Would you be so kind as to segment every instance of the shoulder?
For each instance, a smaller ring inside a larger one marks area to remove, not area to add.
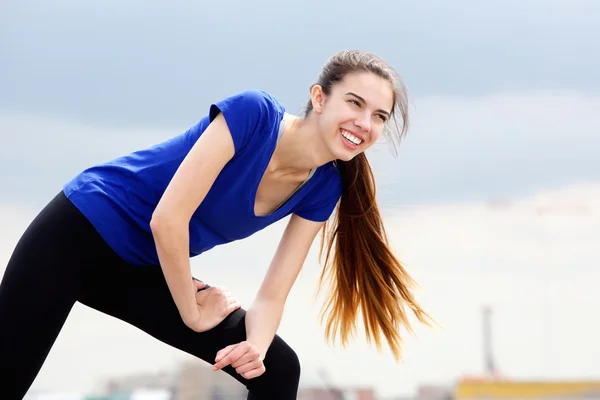
[[[228,96],[211,104],[209,112],[209,119],[211,123],[219,114],[222,114],[233,137],[236,152],[242,149],[251,141],[254,136],[255,132],[262,132],[273,130],[279,123],[285,111],[284,105],[272,95],[264,90],[256,89],[247,89]]]
[[[341,174],[339,169],[335,161],[331,161],[319,167],[320,172],[322,177],[320,180],[325,181],[329,184],[333,184],[337,186],[339,184],[341,187]]]
[[[322,179],[320,179],[319,185],[323,193],[327,194],[329,198],[337,199],[341,196],[342,192],[342,179],[340,171],[334,161],[320,167],[322,170]]]
[[[298,205],[294,211],[295,214],[307,219],[321,222],[327,220],[333,211],[341,196],[343,189],[342,178],[339,170],[333,161],[320,167],[316,174],[314,183],[311,189]]]
[[[211,104],[210,111],[210,119],[213,120],[219,112],[225,113],[231,111],[235,112],[238,117],[248,116],[260,114],[269,114],[278,113],[285,111],[285,107],[272,95],[264,90],[256,89],[247,89],[227,96]]]

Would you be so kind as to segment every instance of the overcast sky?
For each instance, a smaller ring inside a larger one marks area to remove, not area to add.
[[[210,103],[243,88],[256,87],[273,92],[292,113],[300,109],[322,64],[331,53],[345,47],[372,50],[390,62],[404,78],[410,90],[414,124],[398,160],[389,160],[389,151],[379,151],[373,161],[385,175],[393,173],[393,183],[380,191],[394,190],[393,201],[418,202],[495,197],[511,192],[525,194],[533,187],[554,187],[575,180],[600,178],[600,158],[593,156],[593,149],[600,147],[598,113],[600,52],[594,50],[600,39],[600,3],[592,0],[547,1],[492,1],[430,2],[385,1],[369,7],[363,2],[317,2],[312,0],[288,5],[272,1],[204,3],[147,1],[47,2],[26,0],[5,2],[0,17],[0,48],[4,56],[0,68],[0,132],[5,140],[1,149],[2,167],[11,169],[11,174],[0,174],[0,185],[20,201],[26,194],[21,182],[40,172],[39,160],[44,160],[45,193],[78,171],[80,167],[152,143],[154,131],[162,138],[177,134],[202,117]],[[103,142],[100,150],[87,145],[86,141]],[[61,156],[49,164],[46,160],[54,155]]]
[[[600,238],[590,219],[570,214],[548,222],[526,213],[490,214],[480,211],[486,201],[507,199],[516,202],[546,193],[553,199],[568,192],[566,203],[595,200],[600,179],[600,51],[600,2],[593,0],[380,1],[370,4],[353,0],[284,3],[272,1],[172,2],[145,0],[91,2],[8,0],[0,5],[0,206],[4,221],[0,260],[7,260],[19,235],[35,212],[60,189],[63,183],[86,166],[118,156],[180,133],[206,114],[209,104],[244,88],[260,88],[275,94],[293,114],[301,109],[323,62],[336,50],[351,48],[371,50],[391,63],[409,85],[413,125],[395,160],[382,142],[369,153],[379,179],[379,193],[385,211],[402,210],[392,219],[399,247],[414,263],[427,285],[427,303],[449,319],[457,318],[452,331],[442,338],[426,335],[426,342],[414,342],[412,358],[399,370],[365,350],[334,355],[344,362],[368,359],[362,373],[383,361],[388,373],[374,376],[382,390],[393,391],[386,379],[400,375],[400,390],[410,394],[418,381],[450,380],[462,371],[452,359],[437,358],[424,346],[444,353],[477,337],[479,303],[491,292],[490,302],[516,305],[528,298],[527,284],[534,285],[532,307],[539,311],[547,305],[549,314],[514,313],[505,326],[553,326],[557,333],[542,340],[535,358],[521,358],[505,338],[504,349],[515,373],[538,376],[580,376],[587,370],[582,351],[561,353],[565,362],[553,370],[541,344],[561,347],[570,334],[548,315],[565,312],[572,323],[593,313],[597,299],[579,288],[600,286],[597,274],[586,268],[599,262],[591,238]],[[132,346],[124,337],[141,344],[139,336],[122,334],[123,328],[78,307],[71,327],[40,380],[39,387],[63,388],[61,372],[70,353],[77,354],[96,336],[84,336],[77,323],[104,327],[116,354]],[[271,254],[273,237],[261,236],[248,243],[269,243],[250,266],[236,267],[254,255],[251,245],[239,242],[231,270],[214,277],[226,281],[249,268],[248,279],[256,284]],[[295,340],[313,366],[322,352],[318,329],[312,343],[321,350],[311,352],[299,337]],[[547,295],[554,291],[580,300],[577,313]],[[151,346],[157,365],[167,365],[174,353]],[[550,250],[565,244],[560,228],[573,229],[561,257],[552,259]],[[105,374],[114,361],[106,359],[80,373]],[[479,346],[468,351],[468,371],[480,368]],[[152,358],[122,363],[122,368],[131,370],[151,363]],[[545,276],[543,264],[567,275]],[[464,218],[479,223],[465,226],[461,237],[454,228],[464,225]],[[579,349],[596,344],[590,337],[579,340]],[[498,229],[504,234],[501,244],[489,236]],[[234,282],[228,283],[250,296],[252,290]],[[297,292],[310,291],[309,280],[304,282]],[[228,253],[215,250],[213,262]],[[472,269],[483,264],[490,268],[477,273]],[[503,226],[498,215],[511,215]],[[132,350],[148,355],[147,346]],[[298,326],[291,324],[283,327],[292,333]],[[296,310],[309,306],[298,299]],[[333,372],[339,381],[350,375]],[[486,236],[489,242],[471,242]]]

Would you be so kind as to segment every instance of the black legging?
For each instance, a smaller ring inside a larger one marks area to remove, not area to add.
[[[5,383],[0,386],[1,398],[5,400],[22,399],[34,380],[73,306],[76,301],[133,325],[165,343],[211,363],[220,349],[246,339],[245,322],[245,311],[239,308],[214,329],[201,333],[194,332],[183,323],[159,266],[138,267],[128,264],[116,255],[101,238],[90,223],[61,192],[44,208],[27,229],[15,248],[0,285],[0,375]],[[266,372],[259,377],[247,380],[242,377],[230,366],[223,369],[244,385],[249,391],[248,399],[296,399],[300,374],[300,365],[296,353],[277,335],[264,358]]]

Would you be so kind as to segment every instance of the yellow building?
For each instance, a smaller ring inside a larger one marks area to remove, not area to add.
[[[455,389],[454,400],[476,400],[499,399],[509,399],[513,400],[522,399],[554,399],[558,400],[573,399],[600,399],[600,380],[596,381],[510,381],[482,380],[478,381],[472,380],[466,380],[458,383]]]

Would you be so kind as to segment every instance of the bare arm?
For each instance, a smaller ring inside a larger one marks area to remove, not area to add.
[[[254,302],[249,309],[246,316],[247,341],[254,345],[263,359],[278,329],[288,295],[304,263],[309,250],[316,235],[322,227],[323,223],[306,220],[296,215],[292,215]]]
[[[219,370],[230,364],[240,374],[248,380],[264,374],[265,369],[263,361],[279,326],[288,295],[303,265],[314,238],[322,227],[324,223],[306,220],[296,215],[292,215],[254,302],[246,314],[245,320],[247,335],[247,340],[240,343],[229,345],[217,353],[213,370]]]
[[[184,322],[192,328],[199,323],[200,317],[195,298],[195,291],[191,275],[189,255],[189,225],[192,215],[203,200],[223,167],[234,156],[234,146],[232,137],[223,115],[219,114],[207,128],[194,145],[180,166],[166,189],[153,214],[150,224],[154,238],[161,267],[173,298]]]

